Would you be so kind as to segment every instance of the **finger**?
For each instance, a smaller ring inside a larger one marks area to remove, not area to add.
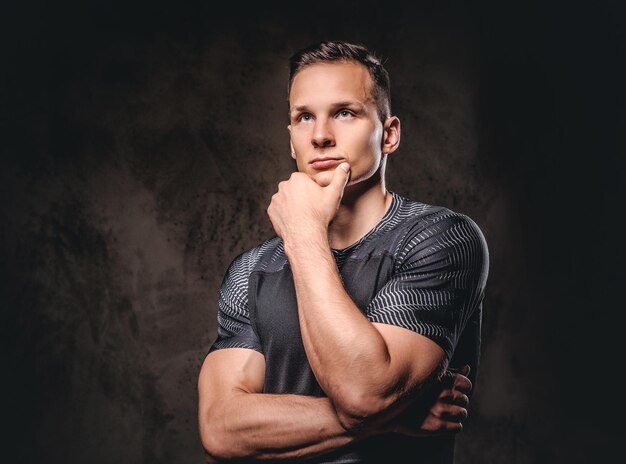
[[[467,377],[470,371],[470,367],[467,363],[462,369],[460,372],[463,375]]]
[[[459,374],[457,374],[454,379],[453,388],[458,390],[464,393],[466,393],[470,392],[472,388],[472,384],[469,378],[468,379],[465,375]]]
[[[468,411],[466,408],[452,404],[441,403],[437,405],[437,407],[432,409],[431,412],[433,414],[441,420],[446,421],[457,422],[461,422],[465,420],[468,416]]]
[[[348,181],[350,174],[350,166],[347,162],[343,162],[335,168],[332,180],[329,186],[337,190],[338,191],[342,192],[346,185]]]
[[[468,416],[468,410],[464,408],[458,406],[454,406],[448,411],[442,415],[442,419],[452,422],[456,422],[460,423],[466,420]]]
[[[438,401],[450,404],[454,404],[460,406],[467,407],[469,404],[469,397],[461,391],[453,389],[445,389],[439,394]]]
[[[443,420],[431,415],[426,418],[422,425],[421,429],[428,434],[433,435],[456,433],[462,431],[463,427],[462,422],[448,421]]]
[[[469,404],[469,397],[461,391],[455,390],[450,390],[449,393],[443,400],[448,403],[464,407],[467,407]]]

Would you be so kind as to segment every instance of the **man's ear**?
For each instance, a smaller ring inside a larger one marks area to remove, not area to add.
[[[291,156],[294,159],[296,159],[295,151],[291,137],[291,135],[289,140]],[[290,134],[291,134],[291,125],[288,125],[287,128]]]
[[[393,116],[387,119],[386,119],[383,125],[383,136],[382,145],[381,149],[383,154],[389,154],[395,151],[398,147],[400,143],[401,126],[399,118],[395,116]]]

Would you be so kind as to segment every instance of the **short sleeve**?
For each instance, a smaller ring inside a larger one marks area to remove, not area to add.
[[[217,337],[209,352],[226,348],[248,348],[262,353],[261,343],[250,322],[248,304],[248,282],[250,274],[250,257],[249,253],[243,253],[233,260],[225,275],[220,289],[218,309],[218,322]]]
[[[467,216],[451,212],[441,216],[416,221],[403,239],[397,252],[394,268],[390,279],[375,296],[365,310],[370,321],[395,325],[412,330],[433,340],[443,348],[450,359],[465,324],[475,311],[481,311],[489,265],[488,250],[484,236],[476,224]]]

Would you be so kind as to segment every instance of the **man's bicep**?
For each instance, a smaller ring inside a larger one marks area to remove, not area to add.
[[[396,387],[403,391],[409,391],[419,385],[427,383],[436,378],[443,372],[447,358],[444,349],[430,338],[405,328],[385,323],[373,323],[385,341],[389,354],[389,361],[390,365],[389,374],[397,383]]]
[[[259,352],[249,349],[239,348],[217,349],[207,355],[201,368],[198,380],[198,422],[201,439],[206,450],[212,449],[221,442],[221,432],[226,419],[232,417],[234,405],[238,396],[262,391],[265,368],[264,357]]]
[[[201,410],[209,407],[224,398],[225,395],[242,392],[247,393],[262,393],[265,373],[265,361],[264,356],[255,350],[240,348],[230,348],[213,351],[206,356],[199,375],[198,390]]]

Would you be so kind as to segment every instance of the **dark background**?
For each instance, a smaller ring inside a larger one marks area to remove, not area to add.
[[[402,145],[389,161],[388,188],[414,199],[468,213],[482,227],[490,247],[491,269],[485,305],[482,362],[466,429],[458,438],[459,463],[539,463],[608,462],[624,434],[624,404],[620,362],[624,247],[619,224],[624,215],[625,47],[624,8],[616,1],[576,6],[570,2],[377,2],[289,3],[247,7],[234,3],[211,5],[207,2],[38,1],[1,3],[1,36],[0,279],[4,453],[19,463],[202,463],[196,423],[196,379],[202,360],[215,335],[218,288],[230,259],[273,234],[265,210],[278,181],[287,178],[294,166],[289,155],[286,112],[287,59],[293,50],[320,39],[335,38],[365,43],[384,57],[392,78],[393,110],[402,120]]]

